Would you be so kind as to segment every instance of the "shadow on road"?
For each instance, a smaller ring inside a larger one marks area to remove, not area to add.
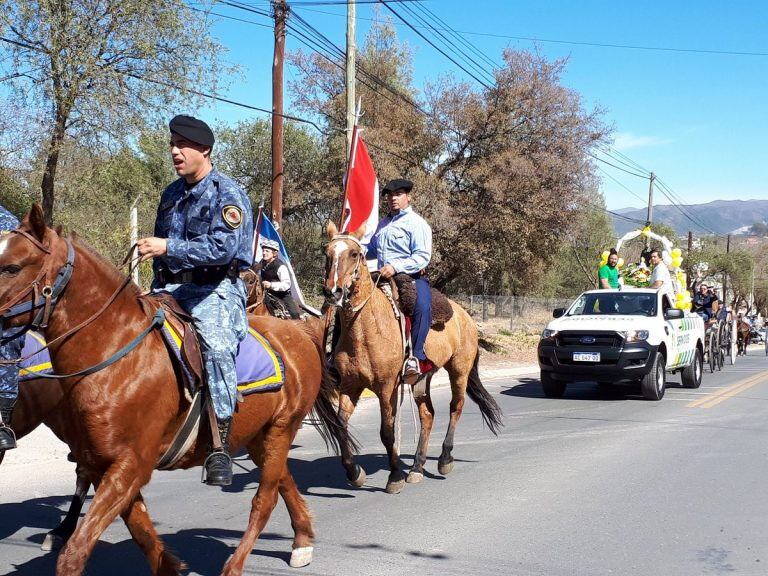
[[[598,384],[594,382],[574,382],[568,384],[561,400],[572,401],[621,401],[642,399],[639,389],[635,386],[628,384],[624,385]],[[545,399],[539,378],[519,378],[519,384],[503,390],[500,394],[516,397]],[[667,388],[671,389],[683,387],[677,382],[667,382]]]
[[[224,565],[233,552],[243,532],[238,530],[210,529],[189,529],[170,534],[160,534],[167,548],[176,554],[187,564],[189,571],[206,576],[220,574]],[[146,559],[133,540],[127,539],[115,544],[99,541],[87,564],[86,574],[108,574],[112,576],[142,576],[151,574]],[[58,551],[46,553],[40,552],[40,556],[22,564],[10,566],[11,570],[5,574],[9,576],[38,576],[55,573]],[[291,538],[271,533],[263,533],[258,540],[285,540],[285,551],[258,550],[258,541],[250,556],[277,558],[285,562],[287,569],[290,558]],[[43,538],[35,536],[29,540],[37,545]],[[249,561],[251,567],[259,562],[256,558]],[[232,540],[231,544],[221,540]]]

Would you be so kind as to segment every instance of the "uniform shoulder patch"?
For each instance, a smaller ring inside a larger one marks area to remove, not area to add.
[[[225,205],[222,210],[222,215],[225,222],[228,227],[234,230],[240,227],[243,221],[243,213],[240,207],[233,205]]]

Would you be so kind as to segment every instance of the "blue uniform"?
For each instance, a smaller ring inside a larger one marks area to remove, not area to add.
[[[0,365],[0,397],[15,400],[18,395],[18,376],[19,368],[17,364],[11,365]],[[11,340],[6,340],[8,334],[4,332],[0,338],[0,359],[7,360],[17,360],[21,357],[21,353],[24,343],[24,335],[16,337]],[[17,218],[3,207],[0,205],[0,233],[18,228],[19,222]]]
[[[247,336],[246,293],[242,280],[226,278],[211,284],[186,283],[161,285],[159,278],[163,271],[176,273],[214,266],[227,266],[234,262],[238,271],[248,268],[252,262],[253,221],[251,203],[245,192],[233,181],[220,173],[214,168],[206,177],[190,188],[182,178],[169,185],[162,195],[155,225],[154,236],[167,239],[167,253],[154,261],[155,278],[152,289],[168,291],[193,318],[201,340],[208,384],[217,418],[227,420],[232,416],[236,402],[237,384],[235,361],[240,342]]]
[[[380,221],[368,247],[368,258],[376,258],[379,269],[388,264],[392,266],[396,272],[409,274],[415,281],[417,296],[414,313],[412,319],[411,336],[413,348],[412,355],[421,360],[426,360],[424,345],[431,325],[431,289],[428,281],[421,273],[430,262],[432,251],[432,232],[428,223],[409,206],[394,215],[389,215]]]

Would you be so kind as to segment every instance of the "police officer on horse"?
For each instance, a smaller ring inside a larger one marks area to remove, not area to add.
[[[3,331],[0,335],[0,360],[9,361],[8,364],[0,364],[0,452],[16,448],[16,438],[11,426],[11,418],[18,396],[18,380],[19,366],[17,362],[21,356],[24,343],[24,335],[17,330]],[[17,218],[2,206],[0,206],[0,246],[2,246],[2,235],[19,227],[19,222]]]
[[[155,223],[154,236],[139,240],[138,249],[143,261],[154,257],[152,290],[169,292],[193,318],[201,342],[209,393],[217,419],[222,448],[211,453],[205,461],[206,484],[218,486],[230,486],[232,479],[232,462],[228,450],[228,439],[237,396],[237,380],[235,362],[240,342],[247,336],[246,291],[238,272],[248,268],[252,260],[253,221],[251,203],[246,193],[232,180],[213,167],[211,156],[215,136],[207,124],[191,116],[179,115],[170,120],[170,150],[175,170],[180,178],[168,186],[162,194]]]

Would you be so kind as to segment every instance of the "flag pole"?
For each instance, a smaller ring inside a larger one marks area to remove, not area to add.
[[[261,204],[259,205],[257,218],[254,229],[253,251],[252,260],[253,258],[252,265],[256,264],[258,258],[256,252],[258,244],[258,239],[260,234],[261,224],[263,216],[264,203],[262,198]]]
[[[338,226],[338,230],[342,231],[346,215],[347,190],[349,173],[353,165],[357,147],[358,137],[358,126],[361,113],[361,97],[358,101],[355,112],[355,120],[352,133],[351,144],[349,151],[347,166],[343,182],[343,190],[340,214]]]

